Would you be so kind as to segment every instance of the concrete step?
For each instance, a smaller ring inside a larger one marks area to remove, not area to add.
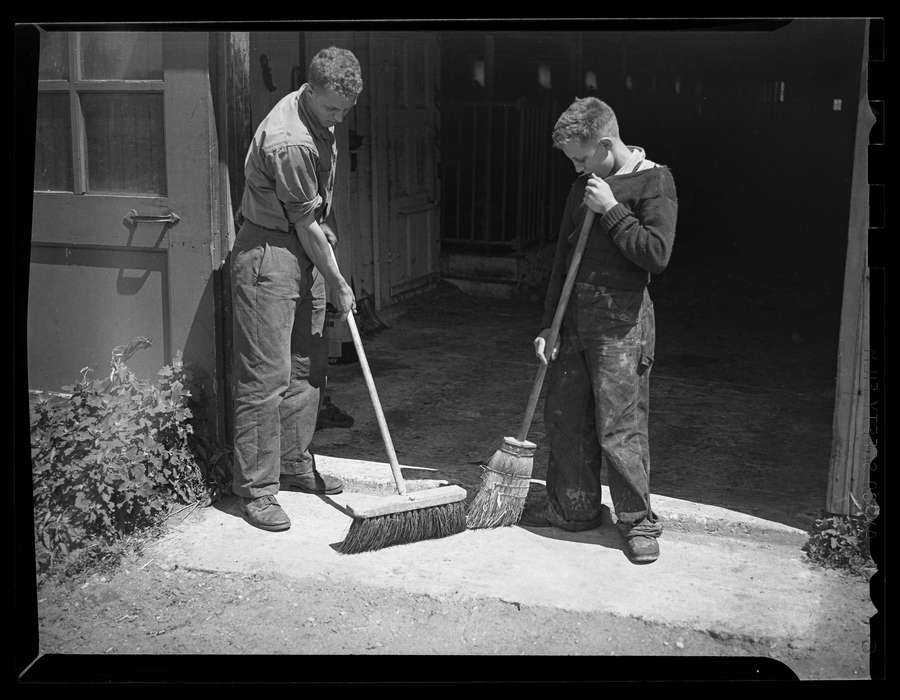
[[[321,576],[332,582],[357,581],[420,595],[477,601],[486,597],[529,606],[543,606],[583,612],[600,611],[666,625],[683,626],[727,638],[750,638],[783,646],[788,642],[806,647],[836,631],[829,617],[851,609],[862,625],[874,613],[865,582],[850,582],[838,573],[809,566],[798,547],[758,539],[716,536],[671,530],[663,534],[660,559],[649,567],[632,565],[623,552],[622,539],[613,527],[570,534],[553,528],[507,527],[475,530],[354,555],[341,555],[335,548],[346,536],[352,519],[346,513],[362,496],[349,492],[329,497],[286,491],[277,496],[293,524],[289,530],[273,534],[246,524],[234,499],[227,499],[194,512],[188,520],[147,550],[156,561],[223,572],[272,572],[295,578]],[[656,499],[654,507],[666,511],[665,499]]]

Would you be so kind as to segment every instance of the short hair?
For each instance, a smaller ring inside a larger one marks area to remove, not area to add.
[[[614,112],[606,103],[594,97],[577,98],[562,114],[558,119],[553,129],[552,138],[554,147],[561,148],[564,142],[574,139],[584,142],[600,137],[612,137],[619,138],[619,130],[617,120]]]
[[[354,54],[348,50],[332,46],[321,50],[310,61],[308,82],[317,87],[333,90],[340,95],[349,99],[355,99],[363,89],[360,63]]]

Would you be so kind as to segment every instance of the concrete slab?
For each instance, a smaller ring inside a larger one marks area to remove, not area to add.
[[[729,509],[653,494],[652,499],[653,508],[666,527],[687,531],[726,535],[734,537],[746,537],[801,546],[806,542],[808,534],[803,530]],[[323,473],[343,479],[347,490],[386,495],[396,492],[389,465],[372,461],[349,459],[316,454],[317,468]],[[409,490],[431,488],[449,483],[438,470],[432,468],[400,465]],[[603,485],[604,503],[611,504],[608,487]],[[544,485],[544,481],[534,478],[532,483]]]
[[[236,501],[228,500],[193,514],[180,528],[153,545],[148,555],[186,568],[245,573],[275,573],[296,577],[320,576],[339,584],[348,580],[437,597],[490,598],[526,605],[539,605],[578,611],[603,611],[735,637],[762,639],[789,639],[802,645],[826,613],[820,604],[832,573],[808,567],[796,546],[687,532],[669,532],[663,537],[661,559],[648,566],[634,566],[625,558],[620,538],[612,526],[582,533],[515,527],[481,530],[354,555],[340,555],[333,547],[343,539],[351,522],[344,509],[355,500],[371,498],[371,494],[346,493],[326,498],[295,492],[281,492],[278,499],[292,520],[291,530],[273,534],[251,527],[240,516]]]

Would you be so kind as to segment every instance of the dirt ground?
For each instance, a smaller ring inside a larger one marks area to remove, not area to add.
[[[630,618],[513,605],[499,600],[441,600],[323,579],[286,579],[262,574],[248,577],[187,569],[166,570],[146,556],[133,558],[114,571],[64,583],[47,582],[37,590],[41,650],[46,653],[133,654],[278,654],[625,655],[675,657],[767,657],[784,661],[800,678],[868,678],[868,647],[859,631],[857,619],[832,619],[814,648],[772,648],[758,640],[717,638],[687,629],[661,627]],[[789,283],[760,292],[746,280],[732,279],[728,290],[688,287],[663,280],[653,286],[659,336],[651,389],[652,492],[732,509],[806,529],[822,508],[828,474],[839,295],[824,303],[820,293],[793,294],[790,320],[777,310]],[[364,339],[400,462],[429,467],[474,493],[480,482],[480,462],[489,458],[504,436],[517,431],[536,367],[530,347],[541,311],[538,293],[511,300],[476,299],[442,283],[435,290],[410,299],[385,317],[390,327]],[[329,387],[333,402],[356,418],[352,428],[319,431],[313,449],[337,457],[384,461],[384,452],[357,363],[332,366]],[[529,438],[539,444],[533,477],[543,479],[546,472],[546,441],[540,406]]]
[[[116,571],[43,587],[39,592],[39,627],[42,652],[50,654],[133,655],[233,654],[238,655],[461,655],[622,656],[683,658],[683,666],[665,666],[669,677],[715,678],[722,670],[712,664],[717,660],[776,659],[801,679],[868,679],[868,645],[845,640],[859,638],[858,621],[829,621],[830,637],[814,647],[768,644],[757,640],[716,638],[690,629],[657,625],[636,619],[601,613],[583,613],[522,605],[495,599],[440,599],[318,577],[298,579],[279,576],[227,574],[187,568],[163,568],[149,556],[128,559]],[[322,658],[313,670],[298,662],[294,676],[285,668],[283,678],[296,681],[363,680],[349,663],[334,664]],[[660,660],[649,659],[612,672],[639,679],[657,676]],[[256,676],[252,664],[222,664],[220,680],[267,680]],[[464,681],[465,664],[455,664],[451,670],[430,664],[418,677]],[[189,665],[161,658],[155,679],[166,679],[166,662],[177,677],[190,676]],[[552,664],[535,666],[532,678],[565,680],[565,666],[555,670]],[[406,663],[402,668],[381,667],[373,678],[402,681],[411,668]],[[98,663],[94,672],[116,676],[124,671]],[[602,680],[604,666],[599,665],[592,680]],[[705,662],[692,657],[711,657]]]

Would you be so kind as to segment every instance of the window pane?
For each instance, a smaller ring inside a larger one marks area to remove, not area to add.
[[[82,34],[81,45],[82,79],[163,79],[162,44],[163,34],[150,32],[87,32]]]
[[[39,79],[44,80],[51,79],[64,80],[68,79],[68,47],[67,34],[62,32],[44,32],[40,36]]]
[[[93,192],[139,193],[166,195],[166,188],[163,125],[163,95],[159,93],[82,93],[80,97],[84,119],[87,156],[87,190]]]
[[[68,93],[39,93],[37,98],[34,189],[42,191],[52,190],[61,191],[72,191],[72,156]]]

